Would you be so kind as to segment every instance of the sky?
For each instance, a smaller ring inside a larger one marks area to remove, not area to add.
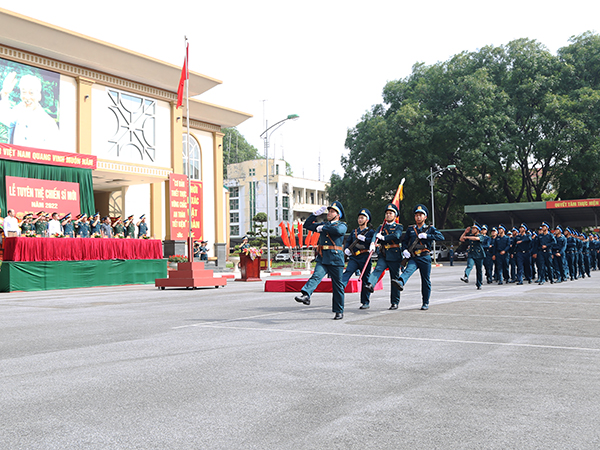
[[[464,51],[474,51],[487,45],[499,46],[520,38],[536,39],[553,53],[569,43],[569,38],[590,31],[599,32],[600,2],[588,0],[559,1],[507,0],[500,2],[461,0],[420,2],[400,0],[343,1],[329,0],[294,2],[263,0],[241,0],[158,2],[131,0],[107,0],[87,4],[71,0],[29,0],[20,2],[0,0],[0,7],[177,65],[183,65],[185,35],[189,39],[190,70],[221,80],[222,84],[196,98],[251,114],[252,118],[238,126],[240,133],[264,155],[264,142],[260,137],[267,121],[271,125],[294,113],[301,117],[295,121],[289,121],[271,135],[269,156],[284,159],[290,163],[295,176],[328,181],[333,172],[343,175],[340,158],[349,154],[344,144],[348,130],[356,126],[372,106],[382,102],[381,92],[387,82],[408,77],[415,63],[436,64]]]

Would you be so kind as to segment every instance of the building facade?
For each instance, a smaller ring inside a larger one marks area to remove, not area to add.
[[[15,115],[24,99],[23,88],[28,75],[38,79],[42,89],[40,104],[51,119],[49,127],[41,134],[53,138],[16,142],[15,119],[4,119],[0,126],[0,142],[75,154],[96,156],[97,164],[92,173],[94,208],[104,216],[146,216],[152,238],[177,241],[178,236],[173,235],[169,182],[170,176],[190,173],[191,178],[201,182],[200,211],[202,235],[193,237],[207,239],[210,244],[227,243],[227,192],[223,184],[222,128],[236,126],[248,119],[251,115],[194,98],[189,101],[189,112],[176,106],[181,68],[152,58],[8,11],[0,9],[0,85],[13,87],[0,102],[6,105],[7,114]],[[220,84],[219,80],[190,71],[189,96],[195,97]],[[189,159],[186,131],[189,125]]]
[[[327,183],[315,180],[304,179],[286,175],[286,161],[269,158],[268,214],[269,218],[268,228],[273,230],[275,235],[280,235],[279,223],[286,222],[304,221],[314,210],[321,206],[328,204],[326,189]],[[252,229],[252,219],[258,213],[267,211],[267,190],[266,177],[267,169],[266,160],[262,159],[227,165],[228,178],[225,183],[229,191],[229,223],[230,235],[232,239],[240,238]]]

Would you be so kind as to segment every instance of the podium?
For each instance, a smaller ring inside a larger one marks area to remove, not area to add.
[[[235,281],[261,281],[260,274],[260,270],[261,258],[257,257],[253,260],[248,256],[241,252],[240,257],[240,266],[241,278],[236,279]]]
[[[218,288],[227,284],[226,278],[214,278],[212,270],[206,270],[204,267],[205,262],[186,262],[184,263],[178,263],[178,269],[168,271],[168,278],[156,279],[155,286],[163,290],[167,287],[182,287],[195,289],[199,287],[213,287]]]

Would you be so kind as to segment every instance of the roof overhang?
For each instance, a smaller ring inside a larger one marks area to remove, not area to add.
[[[253,116],[250,114],[231,109],[195,99],[190,99],[190,114],[191,119],[205,122],[217,124],[223,128],[235,127]]]
[[[0,41],[3,45],[55,60],[90,69],[176,93],[181,74],[181,66],[177,66],[77,33],[0,8]],[[221,81],[201,74],[190,71],[189,93],[190,97],[201,94],[222,83]]]
[[[507,226],[518,227],[520,223],[526,223],[530,229],[539,226],[543,221],[547,221],[553,227],[559,224],[564,227],[568,226],[577,228],[586,227],[598,227],[600,216],[600,199],[582,199],[576,200],[498,204],[488,205],[465,205],[465,213],[480,224],[488,224],[488,227],[502,223]]]

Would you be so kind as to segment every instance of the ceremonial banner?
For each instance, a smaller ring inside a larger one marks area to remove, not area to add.
[[[176,240],[184,240],[188,238],[189,232],[189,228],[188,215],[189,211],[188,200],[188,185],[187,176],[184,175],[170,174],[169,179],[170,223],[171,221],[171,239]],[[202,239],[202,193],[203,187],[201,181],[191,181],[191,188],[192,220],[192,235],[195,240]]]
[[[600,207],[600,199],[580,199],[578,200],[551,201],[546,201],[546,208],[549,209],[572,208],[577,207]]]
[[[70,212],[73,217],[80,213],[80,191],[78,183],[6,176],[7,209],[13,209],[17,214],[36,213],[40,211],[44,211],[49,213],[58,212],[61,216]]]
[[[97,157],[94,155],[85,155],[26,147],[8,144],[0,143],[0,158],[15,161],[40,164],[46,164],[67,167],[91,169],[97,169]]]

